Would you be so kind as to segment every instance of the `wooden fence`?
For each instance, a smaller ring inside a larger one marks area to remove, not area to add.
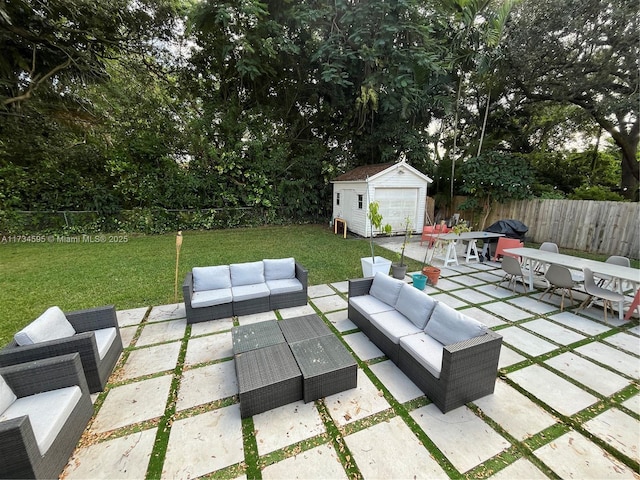
[[[495,204],[486,222],[487,226],[501,219],[517,219],[529,227],[527,239],[533,242],[540,243],[547,241],[557,243],[560,248],[572,249],[600,254],[625,256],[636,259],[640,259],[640,204],[636,202],[624,202],[533,199],[513,202],[501,205]]]

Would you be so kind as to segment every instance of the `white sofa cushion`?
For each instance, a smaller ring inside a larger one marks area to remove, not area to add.
[[[349,298],[349,303],[365,316],[369,318],[374,314],[389,311],[395,311],[394,307],[386,303],[371,295],[362,295]]]
[[[290,279],[268,280],[267,279],[266,284],[271,294],[281,294],[285,293],[298,292],[303,290],[303,286],[301,282],[295,278]]]
[[[271,280],[294,279],[295,278],[295,260],[292,256],[291,258],[275,259],[263,259],[265,279],[267,282]]]
[[[6,410],[10,405],[16,401],[17,397],[9,386],[6,382],[2,376],[0,376],[0,414]]]
[[[414,323],[396,310],[393,310],[376,314],[371,316],[371,323],[388,338],[395,344],[399,344],[400,338],[404,336],[422,332],[422,329],[418,328]]]
[[[431,337],[423,333],[405,336],[400,339],[400,347],[410,354],[416,360],[432,375],[439,379],[442,366],[443,350],[444,345]]]
[[[222,265],[218,266],[200,267],[195,267],[192,269],[193,279],[193,291],[196,292],[219,289],[230,288],[231,286],[230,269],[228,265]]]
[[[424,332],[445,345],[449,345],[472,338],[480,336],[486,333],[487,327],[480,322],[465,315],[442,302],[438,302],[424,330]]]
[[[233,286],[232,289],[233,300],[234,302],[253,299],[258,298],[266,297],[270,295],[269,289],[265,283],[259,284],[253,284],[249,285]]]
[[[257,284],[262,284],[265,282],[264,271],[264,265],[262,261],[255,262],[249,262],[237,264],[230,264],[231,280],[231,286],[234,287]],[[234,300],[236,300],[235,293],[234,295]]]
[[[369,294],[375,297],[391,306],[395,306],[397,300],[401,289],[404,284],[405,283],[381,272],[377,272],[372,282],[369,292]]]
[[[107,328],[99,329],[94,331],[99,357],[102,360],[109,350],[114,341],[116,337],[116,331],[115,327],[111,327]]]
[[[28,415],[40,453],[44,455],[49,449],[83,394],[79,386],[72,386],[41,393],[17,399],[7,410],[0,415],[0,422]]]
[[[222,289],[194,292],[191,299],[191,308],[197,308],[206,307],[228,303],[231,303],[233,299],[232,294],[232,288],[222,288]]]
[[[73,336],[76,332],[74,328],[59,307],[55,306],[49,308],[39,317],[13,336],[17,344],[23,346]]]
[[[395,306],[397,310],[414,323],[420,330],[424,329],[436,305],[437,301],[428,295],[414,287],[405,283],[401,289]]]

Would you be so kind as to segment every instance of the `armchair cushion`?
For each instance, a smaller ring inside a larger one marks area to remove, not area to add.
[[[265,282],[264,269],[264,265],[262,261],[255,262],[249,262],[230,265],[231,279],[231,286],[234,287],[257,284],[262,284]],[[236,299],[234,291],[234,300]]]
[[[207,307],[216,305],[220,305],[232,302],[232,292],[230,287],[228,288],[224,288],[213,290],[202,291],[194,292],[191,299],[191,307],[196,308]]]
[[[400,292],[400,290],[405,283],[402,281],[393,278],[380,272],[377,272],[373,280],[370,290],[370,295],[371,295],[393,307],[396,303]]]
[[[17,398],[12,389],[7,384],[2,376],[0,376],[0,415],[13,403],[14,403]]]
[[[277,294],[287,293],[294,292],[298,292],[303,290],[303,286],[301,282],[295,278],[289,278],[291,279],[286,279],[268,280],[267,278],[266,284],[272,295]]]
[[[39,317],[14,335],[15,342],[21,346],[34,344],[46,341],[69,337],[75,335],[76,331],[67,319],[65,315],[59,307],[55,306],[49,308]]]
[[[269,289],[265,283],[261,283],[259,284],[255,284],[236,286],[232,286],[233,300],[235,302],[239,302],[241,301],[259,298],[268,297],[270,293]]]
[[[399,344],[399,338],[417,333],[422,333],[422,330],[416,326],[413,322],[408,319],[402,314],[396,310],[390,310],[392,311],[383,312],[371,315],[371,323],[388,338],[395,344]]]
[[[40,453],[43,455],[47,452],[67,421],[74,408],[82,396],[82,392],[79,386],[71,386],[19,398],[8,407],[0,416],[0,422],[25,416],[29,418]]]
[[[437,303],[433,298],[425,294],[421,291],[408,284],[404,284],[401,289],[396,304],[396,309],[410,320],[417,327],[421,330],[424,329]]]
[[[400,339],[400,346],[407,352],[423,367],[435,378],[439,380],[442,367],[442,362],[444,351],[444,346],[439,342],[430,336],[423,333],[405,336]]]
[[[117,336],[115,327],[110,327],[112,328],[107,328],[95,330],[94,334],[96,341],[99,357],[101,361],[104,358]]]
[[[394,307],[380,300],[372,295],[358,295],[360,296],[350,297],[349,302],[362,313],[368,316],[370,316],[377,313],[394,310]]]
[[[292,256],[291,258],[275,259],[263,259],[265,280],[268,282],[274,280],[293,279],[296,277],[295,272],[295,260]]]
[[[226,264],[221,266],[197,267],[192,268],[193,278],[193,291],[197,292],[220,289],[229,288],[231,287],[230,269]]]
[[[483,335],[487,329],[485,325],[478,321],[469,317],[447,305],[441,302],[438,302],[424,330],[425,333],[444,345],[449,345]]]

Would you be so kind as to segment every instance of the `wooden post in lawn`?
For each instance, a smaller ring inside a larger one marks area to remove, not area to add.
[[[174,302],[177,303],[178,299],[178,280],[179,258],[183,237],[182,239],[182,232],[178,231],[176,238],[176,260],[175,273],[174,296]]]

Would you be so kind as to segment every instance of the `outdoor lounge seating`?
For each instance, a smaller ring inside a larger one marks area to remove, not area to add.
[[[106,306],[63,313],[59,307],[51,307],[23,329],[15,334],[14,340],[0,351],[0,367],[12,365],[76,352],[80,354],[85,377],[91,393],[102,391],[118,360],[123,349],[120,331],[118,326],[115,306]]]
[[[292,258],[266,259],[261,261],[205,267],[195,267],[187,275],[182,286],[188,324],[223,318],[303,305],[307,304],[307,285],[308,271]]]
[[[76,353],[0,368],[0,478],[58,478],[74,450],[93,413],[93,407],[79,354]]]
[[[484,396],[493,393],[496,379],[502,338],[481,323],[442,303],[436,301],[423,292],[404,282],[379,273],[374,277],[349,281],[348,316],[425,394],[444,413]]]

